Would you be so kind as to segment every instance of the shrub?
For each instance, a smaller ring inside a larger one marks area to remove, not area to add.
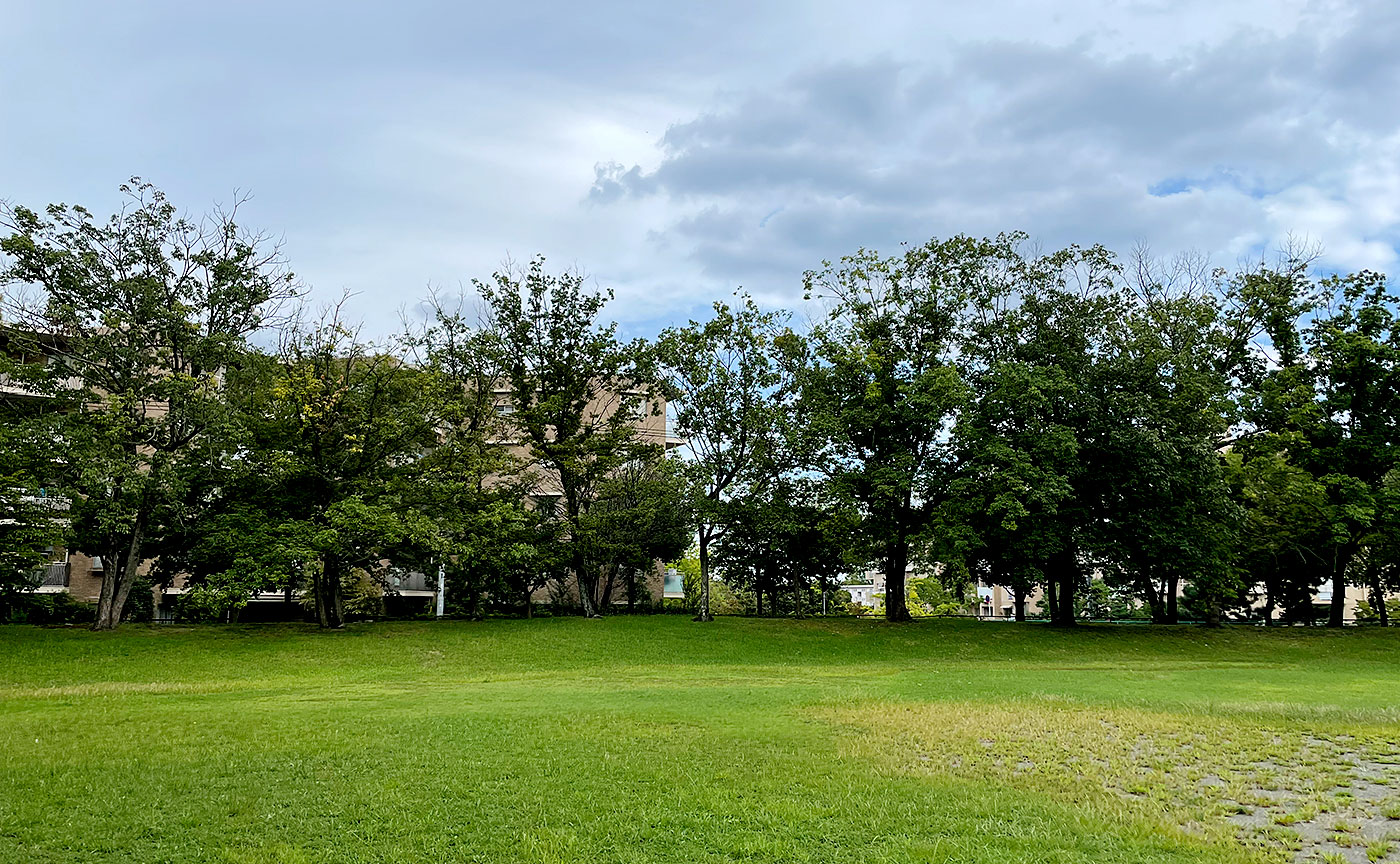
[[[1358,624],[1374,624],[1379,623],[1379,616],[1377,611],[1369,601],[1364,599],[1358,601],[1356,605],[1355,619]],[[1386,601],[1386,609],[1391,626],[1400,626],[1400,598],[1391,598]]]
[[[27,594],[17,595],[10,607],[9,618],[10,623],[25,623],[41,625],[87,625],[95,621],[96,611],[95,605],[77,599],[67,592],[49,594]]]
[[[148,577],[139,575],[132,582],[126,605],[123,610],[123,620],[129,622],[149,622],[154,616],[154,588]]]

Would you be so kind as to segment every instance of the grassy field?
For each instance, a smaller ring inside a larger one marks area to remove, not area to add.
[[[893,626],[874,622],[725,620],[706,627],[673,616],[462,623],[378,623],[327,634],[303,627],[129,628],[111,635],[64,629],[0,628],[0,862],[832,861],[1077,862],[1400,861],[1400,632],[1100,627],[1065,634],[1047,628],[945,621]]]

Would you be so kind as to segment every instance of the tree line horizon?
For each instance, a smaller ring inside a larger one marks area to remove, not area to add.
[[[853,572],[883,570],[889,621],[911,618],[906,570],[918,564],[956,598],[974,581],[1008,588],[1020,620],[1034,591],[1052,624],[1074,624],[1090,591],[1106,592],[1154,621],[1313,620],[1316,589],[1331,580],[1328,626],[1343,625],[1348,585],[1380,624],[1389,624],[1400,583],[1400,326],[1396,297],[1383,273],[1314,274],[1316,251],[1294,245],[1273,260],[1229,270],[1187,254],[1163,262],[1140,248],[1125,260],[1099,245],[1041,251],[1023,233],[934,239],[887,256],[862,248],[803,274],[804,297],[824,310],[808,327],[739,293],[704,319],[625,341],[605,315],[611,292],[591,290],[577,272],[552,273],[541,256],[471,283],[473,297],[426,297],[427,318],[372,344],[336,305],[314,311],[276,243],[237,224],[237,207],[187,219],[154,187],[135,178],[121,187],[127,204],[105,220],[78,206],[0,207],[0,376],[21,394],[0,398],[0,622],[23,611],[43,550],[59,545],[100,556],[106,565],[93,627],[115,628],[150,587],[184,579],[183,615],[217,618],[265,591],[300,591],[323,627],[341,627],[390,564],[448,576],[450,606],[461,615],[528,614],[543,591],[594,617],[617,603],[644,604],[653,563],[695,553],[694,617],[709,621],[714,580],[755,598],[759,614],[805,614]],[[637,432],[637,419],[664,413],[678,449]],[[54,518],[52,498],[69,501],[66,516]]]

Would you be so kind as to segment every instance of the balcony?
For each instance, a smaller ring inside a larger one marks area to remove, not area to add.
[[[38,574],[37,590],[52,592],[68,588],[70,584],[70,564],[66,562],[53,562],[39,569]]]
[[[436,584],[436,579],[418,571],[411,571],[393,570],[386,574],[385,579],[387,589],[391,592],[406,596],[424,596],[433,594]]]
[[[45,493],[37,496],[29,495],[23,496],[22,500],[27,504],[57,512],[65,512],[71,509],[71,498],[56,496],[50,496]]]

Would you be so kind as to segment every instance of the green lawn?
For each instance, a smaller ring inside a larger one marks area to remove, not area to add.
[[[459,623],[375,623],[328,634],[297,626],[127,628],[116,634],[0,626],[0,862],[814,861],[1160,862],[1400,859],[1400,632],[1104,627],[1063,634],[1038,625],[729,620],[701,626],[675,616]]]

